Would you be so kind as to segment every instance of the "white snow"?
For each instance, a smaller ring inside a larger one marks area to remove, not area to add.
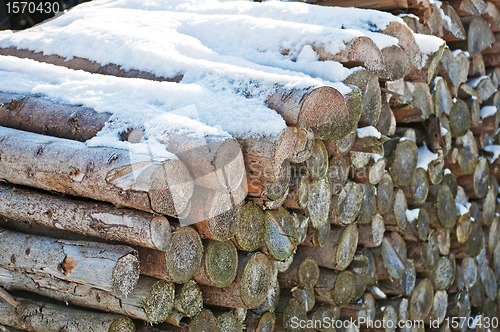
[[[406,217],[408,222],[411,222],[417,219],[419,215],[420,209],[418,208],[410,210],[408,208],[405,212]]]
[[[379,159],[383,158],[383,156],[379,154],[372,154],[374,153],[370,154],[370,158],[374,160],[376,163]]]
[[[53,100],[70,104],[80,104],[94,109],[98,112],[108,112],[113,114],[111,120],[95,138],[88,142],[91,145],[104,145],[125,148],[129,147],[122,141],[117,133],[149,123],[153,124],[160,119],[169,121],[162,121],[151,127],[152,133],[172,130],[181,131],[189,137],[202,137],[215,134],[245,137],[252,135],[276,136],[287,126],[282,118],[273,110],[266,107],[262,100],[247,98],[230,90],[220,82],[208,88],[199,84],[183,84],[114,77],[71,70],[66,68],[8,56],[0,56],[0,90],[17,93],[42,94]]]
[[[445,168],[443,173],[445,174],[443,175],[452,174],[451,170],[449,168]]]
[[[471,79],[466,82],[466,84],[473,88],[476,88],[479,83],[484,79],[486,79],[489,77],[485,75],[484,75],[477,78]]]
[[[417,20],[419,20],[419,17],[413,14],[409,13],[405,13],[397,15],[399,17],[409,17],[413,18]]]
[[[481,112],[480,115],[483,119],[489,116],[495,115],[497,112],[497,107],[495,106],[483,106],[485,107],[481,108]]]
[[[424,142],[423,146],[418,148],[418,155],[417,168],[420,167],[427,171],[428,168],[428,164],[434,160],[435,160],[440,156],[436,153],[433,153],[429,150]]]
[[[445,42],[444,40],[438,37],[434,36],[415,33],[414,32],[414,36],[417,43],[420,49],[421,53],[428,54],[432,54],[438,51],[439,49]]]
[[[375,137],[378,139],[382,138],[381,137],[381,133],[373,126],[366,126],[368,127],[358,128],[357,131],[357,136],[358,138],[371,137]]]
[[[461,186],[458,186],[457,194],[455,198],[456,202],[457,203],[462,205],[467,206],[468,201],[468,197],[464,190]]]
[[[442,136],[445,136],[448,132],[448,130],[444,127],[440,127],[440,131]]]
[[[456,204],[457,214],[461,216],[461,215],[465,215],[463,214],[469,213],[469,212],[468,208],[461,204],[457,203]]]
[[[485,151],[493,153],[493,157],[488,157],[488,160],[491,162],[495,161],[500,155],[500,145],[487,145],[489,146],[485,146],[484,149]]]

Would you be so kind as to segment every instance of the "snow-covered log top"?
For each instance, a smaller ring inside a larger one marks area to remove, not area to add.
[[[287,126],[281,117],[266,106],[265,101],[276,90],[276,84],[291,89],[325,85],[333,87],[343,94],[347,94],[352,90],[341,82],[356,69],[349,69],[334,61],[318,61],[319,57],[314,48],[320,46],[329,53],[335,54],[345,49],[347,44],[356,37],[368,36],[380,49],[398,44],[397,38],[375,32],[383,30],[391,22],[403,23],[401,19],[387,13],[369,10],[340,8],[323,8],[296,3],[267,2],[262,4],[250,2],[188,1],[164,1],[100,0],[80,5],[58,18],[28,30],[14,33],[10,31],[0,32],[0,47],[24,49],[70,59],[77,57],[97,62],[101,65],[116,64],[124,70],[140,70],[165,78],[182,77],[181,83],[160,82],[112,77],[86,73],[10,57],[0,57],[0,90],[21,93],[40,93],[56,101],[87,106],[99,111],[115,114],[97,137],[91,140],[92,144],[122,145],[117,134],[149,121],[155,124],[155,130],[184,130],[188,133],[230,135],[239,137],[260,136],[277,136]],[[157,116],[168,117],[167,128],[157,128]]]

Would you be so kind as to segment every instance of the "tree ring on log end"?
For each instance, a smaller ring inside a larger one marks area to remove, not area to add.
[[[113,282],[112,288],[115,292],[123,294],[129,294],[135,287],[138,281],[140,272],[139,261],[136,255],[132,254],[127,254],[118,260],[112,274]]]
[[[239,288],[240,286],[241,301],[249,308],[253,309],[258,307],[265,299],[269,289],[272,276],[272,265],[268,258],[263,253],[254,253],[249,259],[245,265],[241,278]]]
[[[206,275],[215,286],[220,287],[228,286],[234,279],[236,277],[238,261],[238,256],[236,248],[231,241],[209,241],[205,248],[205,254],[204,267]]]
[[[183,283],[188,282],[200,266],[203,254],[203,247],[201,239],[196,231],[191,227],[180,227],[172,234],[172,242],[165,254],[165,260],[168,273],[174,282],[179,283]]]

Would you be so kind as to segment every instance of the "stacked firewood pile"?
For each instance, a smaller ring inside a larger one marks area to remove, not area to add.
[[[410,331],[413,327],[405,321],[422,321],[426,330],[498,330],[500,313],[500,208],[496,208],[500,174],[500,94],[497,90],[500,83],[500,13],[495,4],[464,0],[447,3],[427,2],[385,4],[377,7],[399,13],[406,24],[396,20],[374,34],[395,37],[398,43],[381,48],[367,36],[352,37],[336,55],[317,43],[310,46],[321,61],[337,61],[347,68],[359,67],[342,82],[350,88],[347,94],[327,85],[293,89],[277,84],[264,103],[283,117],[287,125],[277,137],[211,135],[199,143],[183,130],[167,133],[164,144],[171,156],[152,160],[147,153],[131,157],[131,151],[113,147],[92,147],[84,144],[117,118],[88,107],[68,105],[40,95],[0,91],[0,286],[0,331],[242,331],[351,331],[375,329]],[[100,74],[181,84],[183,72],[174,77],[161,77],[143,70],[123,70],[120,63],[104,64],[77,54],[67,62],[61,54],[48,55],[23,47],[0,47],[0,54]],[[148,133],[142,126],[120,133],[123,141],[138,145]],[[359,1],[359,7],[372,8],[371,1]]]

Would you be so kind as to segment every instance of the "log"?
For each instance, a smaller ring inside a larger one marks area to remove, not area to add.
[[[293,153],[296,141],[296,135],[293,129],[287,128],[276,137],[263,137],[257,138],[251,137],[238,140],[241,146],[247,169],[248,195],[254,197],[267,197],[272,200],[278,200],[284,196],[289,183],[290,175],[289,163],[285,160],[290,157]]]
[[[435,269],[432,274],[432,282],[434,286],[437,291],[446,291],[450,287],[453,282],[455,278],[456,265],[454,257],[452,253],[451,255],[441,257],[438,261]]]
[[[340,193],[342,189],[347,182],[350,168],[350,162],[349,157],[345,156],[332,156],[329,161],[329,166],[327,174],[330,183],[332,188],[332,194],[336,195]]]
[[[470,128],[470,114],[469,109],[466,103],[462,100],[456,99],[452,106],[450,110],[449,119],[451,128],[454,134],[458,136],[463,136],[467,134]]]
[[[268,290],[265,300],[256,308],[251,311],[260,314],[267,312],[275,312],[276,308],[279,303],[280,295],[281,292],[280,285],[277,278],[272,278],[271,284]]]
[[[457,178],[457,182],[465,191],[468,197],[473,198],[483,198],[487,193],[489,183],[490,173],[488,163],[485,158],[481,158],[477,164],[474,170],[473,174],[464,175]]]
[[[449,3],[457,10],[457,13],[462,17],[475,16],[479,16],[486,13],[486,3],[482,0],[453,0]]]
[[[11,222],[23,223],[55,229],[68,231],[95,238],[113,241],[125,242],[129,244],[160,250],[166,250],[170,244],[171,228],[168,220],[164,217],[129,209],[116,209],[110,204],[81,201],[26,189],[20,189],[4,184],[0,184],[0,216],[7,218]]]
[[[351,68],[360,66],[365,68],[374,72],[381,72],[384,68],[384,58],[380,50],[374,42],[368,37],[364,36],[360,36],[354,38],[347,42],[345,48],[335,54],[326,51],[324,46],[312,44],[313,49],[319,56],[318,61],[334,61],[342,63],[343,67]]]
[[[408,207],[405,195],[402,189],[398,189],[394,196],[394,200],[392,204],[392,208],[384,215],[384,220],[386,225],[396,226],[402,231],[404,231],[407,225],[406,211]]]
[[[362,189],[360,185],[350,181],[345,185],[339,195],[333,196],[330,213],[330,219],[334,224],[342,226],[343,225],[347,225],[353,223],[358,216],[360,211],[360,205],[363,199],[363,193]]]
[[[341,307],[348,305],[352,298],[355,290],[355,279],[353,273],[349,271],[343,271],[339,273],[328,269],[320,268],[320,271],[318,281],[314,289],[316,293],[316,299],[318,302]]]
[[[355,129],[362,113],[362,97],[360,89],[355,86],[349,86],[352,91],[344,96],[346,108],[342,107],[341,111],[337,112],[330,123],[321,125],[317,127],[317,135],[326,140],[338,140],[344,138]]]
[[[486,71],[485,67],[482,53],[479,53],[471,59],[468,76],[471,78],[472,77],[479,77],[484,76],[486,75]],[[495,44],[493,44],[485,50],[483,52],[488,53]]]
[[[276,210],[269,210],[265,212],[265,232],[264,236],[265,248],[265,252],[269,254],[274,259],[280,261],[285,261],[291,258],[298,243],[297,240],[298,237],[297,230],[294,219],[286,209],[281,207]]]
[[[188,227],[178,227],[172,233],[171,244],[167,251],[161,251],[145,248],[137,247],[141,264],[141,274],[148,275],[157,278],[179,283],[185,283],[190,280],[196,272],[200,268],[203,255],[203,246],[201,238],[195,229]]]
[[[379,247],[382,243],[383,237],[385,230],[385,226],[383,217],[379,213],[373,217],[370,224],[358,224],[358,244],[360,244],[367,248]]]
[[[377,125],[379,119],[381,107],[381,99],[380,88],[376,72],[370,70],[363,69],[353,72],[348,78],[344,80],[344,83],[357,86],[361,90],[362,98],[362,113],[359,122],[359,126],[373,126]]]
[[[326,178],[318,181],[312,181],[309,186],[308,199],[306,206],[306,210],[310,225],[314,228],[318,229],[330,222],[329,217],[331,200],[332,194],[331,189],[331,185],[327,177]]]
[[[217,324],[219,331],[232,331],[236,332],[243,331],[243,322],[239,320],[239,318],[232,312],[223,312],[219,313],[214,313],[217,318]]]
[[[200,284],[219,287],[225,287],[232,283],[236,276],[238,261],[238,254],[235,247],[231,241],[224,241],[204,240],[203,246],[204,250],[203,258],[199,270],[194,274],[193,279]]]
[[[245,321],[246,328],[248,332],[270,332],[274,331],[276,318],[273,313],[267,311],[265,314],[259,315],[251,313],[248,314]]]
[[[139,261],[136,253],[132,248],[125,246],[116,246],[86,241],[69,241],[37,236],[33,236],[6,230],[0,229],[0,249],[3,253],[0,257],[0,266],[14,271],[40,272],[64,280],[84,284],[118,294],[126,295],[133,290],[139,277]]]
[[[464,27],[467,33],[467,40],[463,42],[452,42],[448,43],[449,47],[455,49],[460,49],[465,50],[469,52],[470,56],[475,56],[483,50],[495,42],[495,38],[493,34],[492,30],[490,26],[486,20],[479,16],[475,16],[469,22],[464,22]]]
[[[455,143],[455,147],[448,156],[446,162],[447,166],[457,178],[457,182],[459,177],[466,175],[473,174],[477,166],[478,160],[479,150],[475,139],[473,133],[469,131],[466,135],[456,138]]]
[[[251,253],[249,254],[239,253],[237,275],[235,279],[229,286],[221,288],[201,285],[200,288],[202,291],[205,305],[213,305],[232,308],[242,308],[253,309],[258,307],[265,299],[271,283],[272,273],[272,268],[271,263],[267,257],[261,253]]]
[[[417,67],[421,67],[421,52],[419,47],[415,40],[413,33],[407,26],[399,22],[390,22],[381,32],[387,35],[394,37],[398,39],[398,44],[408,56],[410,63]]]
[[[6,92],[0,92],[0,125],[6,127],[40,134],[69,139],[72,139],[84,142],[95,136],[104,126],[111,116],[111,113],[99,113],[90,108],[65,104],[57,103],[36,95],[23,95]]]
[[[351,178],[355,181],[359,183],[370,184],[375,186],[379,183],[385,171],[386,162],[385,158],[384,158],[379,155],[371,154],[370,159],[368,165],[359,170],[353,170],[351,173]]]
[[[368,165],[370,160],[370,153],[353,151],[350,151],[349,154],[350,160],[352,165],[355,170],[361,169]]]
[[[414,206],[420,206],[424,204],[427,198],[429,190],[429,180],[426,172],[422,167],[418,167],[412,177],[412,179],[409,187],[403,187],[402,189],[405,195],[408,204]]]
[[[294,151],[289,159],[291,163],[303,163],[311,156],[313,148],[315,141],[314,136],[314,132],[307,128],[294,128],[296,135],[296,141]]]
[[[357,9],[358,8],[374,9],[381,10],[390,10],[400,8],[408,8],[408,0],[387,0],[376,2],[369,0],[363,0],[356,4]],[[318,5],[327,6],[352,7],[352,3],[347,0],[308,0],[308,3],[313,3]]]
[[[326,176],[328,168],[328,152],[324,143],[320,140],[315,140],[313,148],[311,157],[306,160],[307,169],[313,180],[322,180]]]
[[[446,82],[443,78],[439,77],[435,81],[435,85],[433,93],[434,109],[434,113],[437,117],[437,120],[443,114],[449,114],[451,109],[453,105],[453,102],[450,91]]]
[[[88,312],[80,310],[72,309],[52,304],[17,298],[21,305],[16,309],[6,302],[0,299],[0,324],[2,324],[31,332],[44,332],[64,330],[70,332],[127,332],[136,332],[134,324],[131,319],[121,315]]]
[[[466,33],[462,23],[459,16],[454,8],[446,3],[441,4],[441,14],[443,18],[443,37],[442,37],[445,41],[464,40],[466,39]]]
[[[362,202],[359,213],[357,219],[358,223],[369,223],[373,218],[376,212],[376,202],[375,189],[373,185],[367,184],[360,184],[362,189],[363,197]]]
[[[494,2],[486,2],[486,11],[487,12],[482,15],[487,21],[490,25],[492,29],[493,32],[498,32],[500,28],[500,12]]]
[[[358,240],[358,230],[356,224],[351,224],[343,228],[341,227],[333,227],[328,238],[327,238],[324,246],[319,247],[300,245],[297,250],[297,255],[310,257],[314,259],[319,266],[337,270],[340,271],[344,270],[348,267],[352,260],[356,251]]]
[[[396,140],[392,139],[384,143],[385,157],[387,161],[387,167],[391,174],[395,185],[406,186],[410,184],[412,176],[416,169],[418,150],[414,142],[407,139],[403,140],[403,139]]]
[[[381,80],[393,80],[400,79],[406,76],[410,73],[412,65],[409,58],[407,53],[398,45],[391,45],[393,46],[386,47],[381,50],[382,54],[384,58],[385,66],[383,71],[379,75]]]
[[[232,240],[235,245],[239,250],[248,251],[256,251],[264,239],[265,221],[264,211],[256,204],[252,202],[247,202],[242,210],[237,221],[236,233]]]
[[[392,176],[386,171],[381,178],[378,184],[377,189],[377,209],[380,214],[388,213],[393,205],[394,197],[394,192]]]
[[[394,108],[393,111],[397,123],[402,123],[419,122],[428,119],[434,110],[433,100],[427,83],[423,83],[415,82],[416,83],[405,82],[405,94],[412,99],[407,105],[398,108]]]
[[[57,103],[38,96],[27,96],[18,101],[13,94],[0,92],[0,101],[3,105],[0,109],[1,118],[0,125],[16,129],[57,137],[76,140],[83,142],[92,138],[103,128],[112,115],[108,113],[99,113],[92,109],[80,106],[75,106]],[[241,150],[236,140],[230,137],[217,135],[205,136],[201,138],[187,138],[186,133],[166,133],[167,140],[163,142],[167,150],[177,155],[179,159],[187,165],[191,171],[198,184],[212,189],[228,191],[237,188],[243,179],[245,173]],[[122,139],[127,140],[132,137],[138,143],[144,135],[144,129],[140,127],[122,134]]]
[[[325,145],[330,156],[343,156],[348,154],[357,137],[357,128],[356,128],[345,137],[335,141],[329,140],[324,141]]]
[[[184,211],[187,207],[193,191],[192,179],[185,165],[178,160],[168,159],[161,162],[153,161],[149,155],[135,155],[134,160],[142,159],[142,162],[131,163],[130,151],[111,148],[90,148],[83,143],[64,139],[48,137],[6,128],[0,126],[0,136],[3,140],[0,144],[0,151],[2,155],[0,177],[12,183],[27,185],[43,189],[110,202],[118,206],[130,207],[145,211],[175,216]]]
[[[163,322],[171,312],[174,306],[174,285],[169,282],[144,276],[140,277],[135,288],[126,296],[120,296],[86,285],[67,281],[38,273],[20,272],[0,268],[0,284],[7,289],[27,291],[83,307],[125,315],[135,319],[139,319],[154,323]]]
[[[428,279],[422,279],[417,285],[411,296],[409,307],[410,315],[411,319],[416,320],[421,320],[425,319],[430,312],[432,308],[434,297],[434,292],[431,281]]]
[[[396,127],[396,121],[393,113],[390,107],[387,103],[383,102],[382,105],[378,123],[377,124],[376,129],[383,135],[387,136],[391,136],[394,134]]]
[[[440,9],[436,4],[432,3],[430,6],[413,10],[414,14],[418,16],[420,20],[419,20],[422,25],[424,29],[423,33],[440,37],[444,36],[443,35],[443,30],[444,20],[440,11]]]
[[[435,231],[431,231],[431,232],[427,241],[419,242],[415,242],[409,243],[408,248],[408,258],[412,259],[418,272],[424,272],[433,271],[435,268],[439,259],[439,250],[437,240],[437,235]]]
[[[428,325],[432,320],[440,324],[445,320],[448,303],[448,294],[444,291],[436,291],[434,295],[433,303],[432,308],[428,316],[426,317],[425,321]]]
[[[303,289],[309,289],[315,286],[317,282],[319,274],[319,269],[317,263],[311,257],[299,256],[296,255],[292,263],[289,268],[285,271],[278,274],[279,286],[283,288],[292,288],[296,286]]]
[[[199,232],[201,237],[221,241],[229,240],[236,234],[237,224],[244,204],[247,192],[245,187],[243,186],[229,193],[222,191],[217,191],[202,187],[195,186],[193,195],[191,199],[191,208],[188,214],[182,218],[179,218],[181,225],[193,225]]]

